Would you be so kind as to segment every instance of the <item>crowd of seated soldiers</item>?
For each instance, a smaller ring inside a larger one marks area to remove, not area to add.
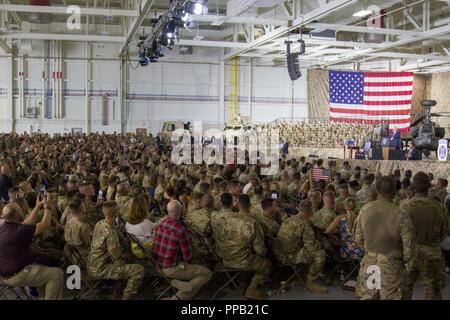
[[[179,204],[181,219],[192,235],[193,261],[211,270],[218,261],[210,256],[224,257],[226,248],[215,243],[221,236],[219,215],[226,211],[248,214],[252,219],[252,232],[262,232],[264,238],[263,249],[246,248],[261,259],[261,269],[249,269],[260,276],[245,296],[253,298],[266,298],[264,293],[278,266],[287,263],[276,248],[290,251],[286,234],[291,226],[287,222],[299,212],[309,213],[308,224],[314,232],[314,252],[324,252],[323,256],[314,255],[305,262],[309,267],[302,284],[312,293],[327,293],[327,288],[316,279],[321,278],[326,285],[336,285],[339,281],[341,261],[345,258],[339,233],[333,224],[337,216],[346,215],[351,224],[355,220],[360,209],[366,204],[377,199],[374,183],[382,175],[345,162],[338,168],[333,160],[326,164],[320,159],[311,161],[306,158],[288,159],[284,156],[280,160],[280,169],[274,176],[261,176],[259,165],[175,165],[170,160],[170,148],[160,148],[151,137],[100,134],[76,135],[11,134],[0,136],[0,158],[2,174],[10,178],[11,186],[0,179],[0,194],[3,206],[12,205],[22,211],[24,219],[36,205],[40,189],[45,185],[48,207],[52,207],[52,220],[49,228],[32,239],[32,253],[42,264],[63,268],[70,264],[66,246],[72,237],[67,230],[71,220],[81,210],[86,215],[85,243],[77,247],[77,243],[69,243],[79,251],[81,257],[90,257],[96,241],[92,234],[104,220],[114,217],[108,210],[113,206],[117,207],[120,235],[121,252],[126,252],[126,259],[147,268],[145,255],[126,239],[126,233],[132,233],[151,251],[154,240],[153,232],[166,217],[174,201]],[[302,145],[310,138],[305,131],[313,132],[318,128],[335,136],[336,143],[348,129],[355,134],[367,130],[369,126],[326,124],[299,124],[279,124],[280,131],[289,137],[290,143]],[[413,172],[396,170],[390,175],[396,180],[396,194],[394,203],[398,205],[415,194],[411,181]],[[431,197],[444,204],[447,198],[447,179],[435,179],[430,172],[432,184]],[[329,167],[330,176],[328,180],[314,181],[311,177],[311,168]],[[355,259],[360,259],[364,252],[355,250]],[[130,273],[138,274],[142,270],[135,268]],[[204,244],[205,239],[211,242],[211,247]],[[214,276],[209,285],[214,285]]]
[[[269,127],[272,128],[270,129],[279,131],[280,140],[283,142],[289,141],[290,146],[295,147],[316,147],[320,145],[323,148],[338,148],[342,146],[344,141],[353,139],[358,146],[362,145],[366,136],[373,130],[374,126],[370,124],[363,124],[355,123],[308,121],[310,122],[292,122],[294,123],[284,122]]]

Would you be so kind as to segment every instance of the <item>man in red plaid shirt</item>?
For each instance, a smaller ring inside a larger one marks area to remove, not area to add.
[[[208,268],[198,265],[190,264],[193,254],[192,240],[191,239],[192,235],[180,220],[181,218],[182,206],[178,201],[174,200],[169,202],[167,206],[168,216],[160,221],[155,230],[155,238],[153,246],[153,252],[157,261],[163,272],[167,277],[172,278],[172,286],[180,290],[170,299],[175,299],[188,300],[193,298],[194,296],[203,285],[210,281],[212,274]]]

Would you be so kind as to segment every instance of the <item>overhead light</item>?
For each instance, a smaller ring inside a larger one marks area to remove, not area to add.
[[[373,14],[373,12],[368,10],[362,10],[353,14],[353,17],[360,17],[360,18],[368,16]]]
[[[202,4],[198,2],[196,2],[194,6],[194,8],[193,13],[197,15],[201,15],[203,11],[203,4]]]
[[[198,0],[195,2],[191,1],[187,2],[185,7],[185,11],[192,14],[199,15],[203,14],[207,9],[206,2],[208,1],[202,0]]]
[[[181,21],[187,22],[189,18],[189,13],[187,12],[185,12],[181,19],[183,20]]]

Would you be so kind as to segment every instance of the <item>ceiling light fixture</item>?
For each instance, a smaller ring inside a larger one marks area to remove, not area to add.
[[[362,18],[373,14],[373,12],[369,10],[362,10],[360,11],[359,11],[353,14],[353,17],[357,17]]]

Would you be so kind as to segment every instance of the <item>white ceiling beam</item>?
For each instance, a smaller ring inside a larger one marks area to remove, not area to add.
[[[307,28],[316,29],[331,30],[348,32],[363,33],[379,34],[392,35],[403,35],[420,36],[422,32],[403,30],[398,29],[376,28],[350,25],[330,24],[324,23],[313,23],[306,26]]]
[[[443,61],[450,62],[450,56],[446,56],[429,54],[425,55],[417,54],[412,54],[397,52],[379,52],[375,53],[371,53],[365,55],[367,56],[374,57],[384,57],[389,58],[404,59],[402,58],[411,59],[424,60]]]
[[[210,14],[212,15],[195,15],[191,16],[191,20],[201,22],[213,22],[226,17],[226,23],[235,24],[273,25],[276,26],[287,26],[289,21],[277,19],[252,17],[238,17]],[[50,13],[55,14],[68,15],[66,6],[46,6],[24,5],[14,5],[0,4],[0,11],[12,12],[37,13]],[[136,18],[139,17],[139,12],[136,10],[112,9],[100,8],[93,8],[81,7],[81,15],[108,16],[115,16]],[[156,16],[158,16],[164,13],[163,11],[158,11]]]
[[[57,14],[68,15],[67,10],[68,7],[60,6],[47,6],[25,5],[14,5],[0,4],[0,11],[14,12],[35,13],[48,13]],[[88,15],[111,16],[139,17],[138,11],[127,10],[117,9],[95,8],[91,8],[81,7],[81,15]]]
[[[422,26],[417,20],[414,16],[411,15],[411,10],[404,9],[404,13],[406,17],[414,27],[418,30],[422,30]]]
[[[250,17],[244,17],[246,16],[238,17],[218,15],[195,15],[191,17],[191,21],[206,22],[213,22],[217,21],[221,19],[226,19],[226,23],[239,24],[267,25],[280,26],[288,26],[288,21],[284,20],[266,18]]]
[[[51,40],[74,41],[104,42],[123,42],[126,38],[119,36],[88,35],[65,34],[39,33],[24,33],[18,32],[16,33],[12,32],[10,33],[0,33],[0,48],[2,43],[1,39],[19,39],[42,40]],[[220,41],[187,40],[182,39],[174,45],[177,45],[202,47],[225,48],[247,48],[249,44],[243,43],[239,43]]]
[[[345,7],[355,2],[354,0],[335,0],[330,2],[325,5],[320,7],[305,14],[301,17],[294,20],[291,26],[287,27],[280,27],[269,33],[255,40],[250,43],[250,47],[246,49],[241,49],[235,50],[225,55],[224,60],[226,61],[232,58],[240,55],[265,44],[298,28],[319,19]]]
[[[142,5],[140,8],[140,12],[138,17],[134,19],[128,31],[123,45],[119,52],[121,56],[128,47],[128,45],[134,37],[137,31],[141,24],[147,16],[149,13],[155,1],[156,0],[143,0]]]
[[[0,47],[6,54],[10,54],[12,53],[12,49],[4,40],[0,40]]]
[[[69,34],[61,33],[63,34],[43,33],[29,33],[13,32],[8,33],[0,33],[0,39],[19,39],[42,40],[50,40],[73,41],[78,41],[101,42],[122,42],[126,39],[124,37],[116,36],[91,35],[73,34]]]
[[[310,45],[316,45],[321,46],[323,45],[331,47],[337,47],[350,48],[354,49],[356,48],[360,49],[360,48],[364,49],[371,48],[379,48],[379,45],[375,43],[368,43],[348,41],[340,41],[323,39],[315,38],[303,38],[307,46],[307,52]],[[285,51],[286,47],[284,43],[284,39],[276,39],[271,43],[267,45],[259,47],[254,50],[267,50],[265,51],[277,50],[277,49]],[[295,41],[299,37],[291,36],[291,40]],[[295,49],[296,44],[294,41],[293,48]]]
[[[175,43],[176,45],[191,46],[203,47],[224,48],[246,48],[250,45],[249,44],[240,42],[236,42],[216,41],[192,40],[186,40],[180,39],[180,41]]]
[[[337,58],[333,61],[325,64],[322,66],[328,66],[345,62],[368,54],[406,45],[423,40],[439,36],[444,35],[450,32],[450,24],[445,26],[429,30],[421,33],[420,37],[408,36],[403,38],[396,41],[389,42],[385,42],[378,45],[378,49],[372,49],[356,50],[352,53],[343,55]]]
[[[399,67],[399,71],[407,71],[412,70],[425,68],[435,66],[443,65],[449,63],[445,61],[428,61],[430,62],[426,62],[420,63],[419,62],[413,63],[409,63],[403,66]]]

